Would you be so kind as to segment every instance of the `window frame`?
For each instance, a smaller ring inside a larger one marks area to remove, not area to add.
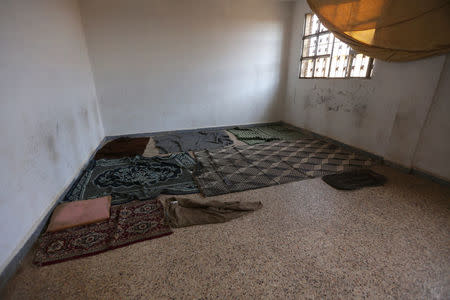
[[[298,76],[299,79],[371,79],[373,69],[374,65],[374,58],[369,57],[368,67],[365,76],[351,76],[351,68],[353,61],[354,57],[359,53],[355,51],[350,47],[349,58],[347,64],[346,75],[343,77],[330,77],[331,70],[331,66],[334,50],[335,40],[336,38],[333,33],[329,30],[321,31],[319,30],[315,33],[309,35],[305,35],[306,29],[306,23],[308,15],[314,16],[315,14],[313,12],[305,13],[303,25],[303,32],[301,42],[302,42]],[[316,37],[315,54],[317,54],[318,48],[319,36],[326,34],[331,34],[333,38],[332,44],[332,48],[330,54],[326,54],[309,56],[304,57],[303,55],[305,43],[305,39],[311,39]],[[315,77],[315,69],[316,59],[325,57],[330,57],[328,72],[327,76],[319,77]],[[301,77],[302,69],[302,60],[313,60],[314,63],[313,68],[313,72],[311,77]],[[326,28],[320,21],[319,29],[321,25]]]

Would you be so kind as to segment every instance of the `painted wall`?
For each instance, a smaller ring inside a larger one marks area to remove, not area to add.
[[[88,58],[77,1],[67,0],[5,0],[0,2],[0,206],[0,270],[2,270],[31,234],[59,195],[74,177],[104,136],[103,128],[98,111],[95,88]]]
[[[435,93],[435,97],[430,108],[429,113],[421,134],[413,161],[413,167],[419,170],[429,172],[445,179],[450,180],[450,54],[448,54],[443,68],[438,86]]]
[[[284,98],[286,67],[286,56],[293,3],[270,0],[187,0],[179,1],[145,0],[81,0],[81,9],[104,125],[107,135],[147,132],[272,121],[279,121],[281,116],[281,105]]]
[[[435,57],[419,61],[404,63],[389,63],[377,60],[374,69],[373,76],[370,80],[364,79],[299,79],[298,74],[301,51],[304,17],[310,10],[305,0],[300,0],[295,3],[290,48],[287,92],[284,107],[284,112],[283,120],[294,125],[305,128],[348,144],[382,156],[386,159],[411,168],[416,147],[419,141],[419,136],[424,123],[436,89],[446,56]],[[440,172],[435,174],[444,176],[441,170],[434,169],[421,159],[420,167],[427,171]],[[435,126],[444,120],[444,114],[440,115],[436,113],[431,118],[439,118],[440,121],[434,121],[428,126]],[[445,133],[440,129],[438,136]],[[448,162],[448,157],[440,157]],[[447,92],[441,91],[444,98]]]

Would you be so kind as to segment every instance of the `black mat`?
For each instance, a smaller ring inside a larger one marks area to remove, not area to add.
[[[382,186],[386,181],[386,177],[382,175],[367,169],[360,170],[356,170],[342,173],[339,174],[327,175],[322,178],[324,182],[333,187],[340,190],[354,190],[366,187]]]
[[[153,137],[156,147],[163,153],[174,153],[192,151],[197,151],[207,149],[216,149],[233,144],[233,142],[225,131],[198,131],[182,133],[169,134]]]

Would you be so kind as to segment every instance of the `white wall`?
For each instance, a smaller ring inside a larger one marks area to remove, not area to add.
[[[285,54],[289,35],[292,3],[272,0],[113,0],[81,0],[80,5],[104,124],[107,135],[134,133],[273,121],[279,121],[281,116],[281,105],[284,97],[286,68]]]
[[[0,200],[0,272],[31,234],[59,195],[74,177],[104,136],[103,129],[98,111],[95,88],[88,58],[77,2],[70,0],[3,0],[0,4]]]
[[[450,54],[448,54],[444,65],[439,83],[435,93],[435,97],[431,106],[429,114],[421,133],[413,163],[413,167],[419,170],[431,173],[444,179],[450,180]]]
[[[411,168],[416,147],[419,141],[419,136],[424,123],[438,83],[445,56],[436,57],[408,63],[389,63],[376,60],[372,79],[299,79],[298,74],[302,40],[304,16],[310,10],[305,0],[300,0],[295,3],[290,48],[287,93],[285,103],[283,120],[294,125],[305,128],[348,144],[382,156],[386,159]],[[422,164],[418,163],[423,169],[436,175],[445,176],[441,170],[434,169],[421,158]],[[441,121],[433,122],[429,126],[437,126],[449,113],[447,107],[447,114],[434,114],[433,118],[439,118]],[[445,160],[448,166],[448,153],[446,157],[442,156],[437,160]],[[438,129],[438,135],[445,135],[443,129]],[[441,97],[445,98],[447,92],[443,91]],[[448,137],[446,147],[442,151],[448,151]],[[426,149],[432,155],[431,149]]]

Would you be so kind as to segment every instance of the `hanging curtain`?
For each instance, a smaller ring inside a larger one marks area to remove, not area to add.
[[[387,61],[409,61],[450,52],[450,0],[307,0],[310,7],[320,20],[324,26],[334,33],[337,38],[346,43],[355,50],[371,57]]]

